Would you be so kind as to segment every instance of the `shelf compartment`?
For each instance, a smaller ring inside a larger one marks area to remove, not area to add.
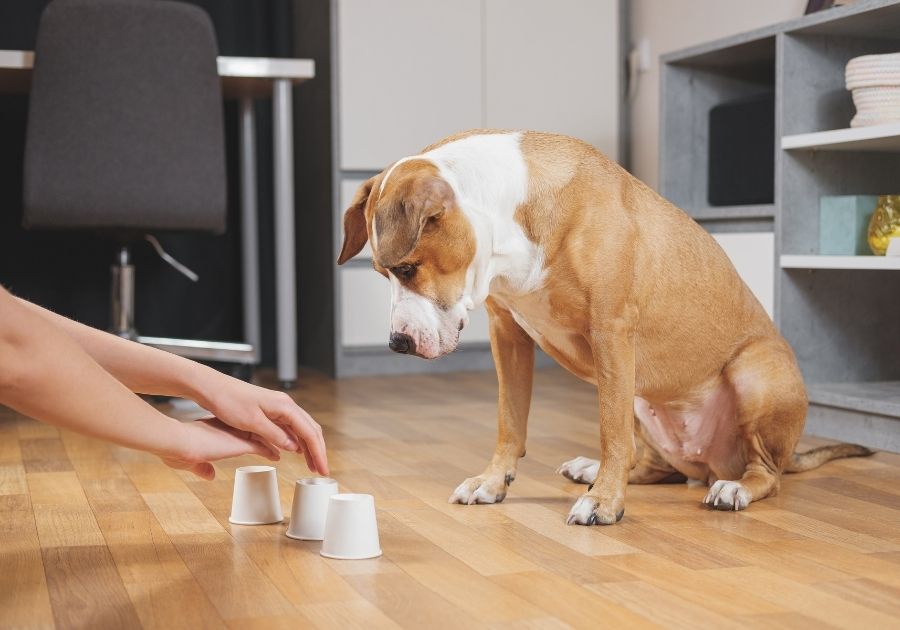
[[[684,209],[694,219],[700,221],[767,219],[773,219],[775,210],[774,204],[757,204],[753,205],[715,206],[704,206]]]
[[[810,403],[804,433],[834,440],[859,444],[878,450],[900,453],[900,385],[898,381],[879,382],[818,383],[808,385],[807,389]]]
[[[853,270],[900,270],[900,256],[838,256],[816,255],[780,255],[780,267],[784,269],[830,269]]]
[[[900,418],[900,381],[884,381],[880,382],[842,383],[821,383],[811,384],[807,386],[809,400],[811,404],[848,410],[860,413],[871,414]]]
[[[840,129],[825,131],[784,136],[781,140],[782,150],[858,151],[868,151],[895,152],[900,151],[900,122],[866,127]]]
[[[771,93],[775,90],[776,39],[772,35],[739,43],[725,52],[690,54],[686,56],[667,56],[661,67],[662,92],[667,96],[660,118],[660,158],[659,189],[661,194],[699,221],[730,221],[752,219],[771,219],[774,213],[773,204],[710,207],[708,195],[709,143],[709,114],[712,108],[725,103]]]

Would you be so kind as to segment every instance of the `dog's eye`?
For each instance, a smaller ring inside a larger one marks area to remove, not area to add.
[[[404,264],[406,265],[401,265],[391,268],[391,272],[398,278],[402,280],[408,280],[412,278],[415,274],[417,267],[416,265],[408,264]]]

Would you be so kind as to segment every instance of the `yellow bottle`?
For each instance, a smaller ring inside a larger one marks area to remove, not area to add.
[[[889,243],[892,238],[900,238],[900,195],[884,195],[878,197],[878,204],[871,218],[868,229],[868,241],[870,248],[875,255],[885,255]]]

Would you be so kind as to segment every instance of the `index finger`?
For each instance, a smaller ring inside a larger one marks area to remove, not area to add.
[[[305,450],[312,460],[315,471],[322,475],[329,475],[325,443],[321,428],[303,409],[291,400],[284,405],[279,418],[292,429],[294,433],[305,445]]]

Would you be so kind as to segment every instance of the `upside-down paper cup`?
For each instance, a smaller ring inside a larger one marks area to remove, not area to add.
[[[336,494],[330,497],[325,526],[323,545],[320,552],[323,557],[338,559],[362,559],[378,557],[382,554],[380,544],[373,496],[368,494]]]
[[[276,469],[271,466],[245,466],[238,468],[235,472],[234,486],[232,502],[232,509],[229,521],[234,524],[243,525],[257,525],[278,523],[284,520],[278,490]]]
[[[288,537],[301,540],[322,540],[324,536],[326,516],[330,497],[338,493],[338,484],[333,478],[311,477],[297,480],[295,485],[290,523],[286,533]]]

